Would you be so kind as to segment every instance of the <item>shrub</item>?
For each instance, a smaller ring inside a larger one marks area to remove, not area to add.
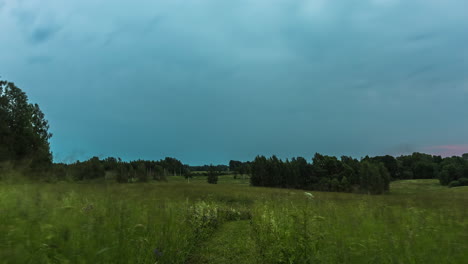
[[[468,178],[461,178],[457,181],[459,182],[461,186],[468,186]]]
[[[214,166],[212,165],[210,165],[207,178],[207,182],[211,184],[217,184],[218,180],[218,174],[215,170]]]
[[[451,181],[448,186],[449,188],[461,186],[460,182],[458,181]]]

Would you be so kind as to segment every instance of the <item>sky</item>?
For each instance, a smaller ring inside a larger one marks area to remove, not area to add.
[[[51,146],[55,162],[72,162],[93,157],[119,156],[125,160],[144,159],[158,160],[170,155],[192,165],[226,163],[230,160],[251,160],[257,155],[276,155],[282,158],[303,156],[309,159],[317,152],[334,156],[348,155],[358,158],[366,155],[407,154],[416,151],[445,156],[460,155],[468,150],[468,0],[241,0],[231,1],[209,0],[135,0],[131,1],[101,0],[0,0],[0,78],[12,81],[27,93],[31,102],[38,103],[49,121],[52,133]]]

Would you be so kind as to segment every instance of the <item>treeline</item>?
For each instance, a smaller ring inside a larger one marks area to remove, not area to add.
[[[375,157],[371,160],[382,162],[388,170],[393,180],[394,179],[438,179],[442,185],[447,185],[451,187],[462,186],[468,186],[468,153],[461,156],[456,156],[443,158],[440,156],[433,156],[421,153],[414,153],[411,155],[407,155],[394,158],[390,156]]]
[[[390,181],[402,179],[439,179],[440,183],[452,187],[468,185],[468,154],[446,158],[419,153],[397,157],[388,156],[365,157],[360,160],[346,156],[339,158],[323,155],[316,153],[310,163],[305,158],[299,157],[284,161],[274,156],[267,158],[263,156],[257,156],[253,162],[230,161],[229,166],[221,165],[189,166],[174,158],[167,158],[157,161],[138,160],[129,162],[125,162],[118,158],[111,157],[103,159],[95,157],[83,162],[78,161],[71,164],[54,164],[48,173],[57,179],[88,180],[103,178],[114,179],[119,183],[136,182],[146,182],[152,180],[165,181],[168,176],[182,176],[189,178],[197,176],[244,175],[250,175],[251,185],[256,186],[305,189],[322,191],[359,192],[378,194],[388,191]]]
[[[251,174],[251,162],[244,162],[233,160],[232,159],[229,163],[229,170],[235,174],[236,175],[240,175]]]
[[[326,191],[381,193],[388,191],[390,181],[400,179],[439,179],[440,183],[452,187],[468,185],[468,154],[446,158],[419,153],[397,157],[388,156],[366,157],[360,160],[344,156],[340,158],[316,154],[310,164],[306,159],[299,157],[283,161],[274,156],[267,158],[259,155],[253,162],[230,161],[228,165],[219,165],[189,166],[174,158],[167,158],[157,161],[149,161],[141,160],[125,162],[118,158],[101,159],[94,157],[86,161],[69,164],[53,164],[49,141],[52,135],[49,131],[49,124],[38,105],[30,103],[26,94],[12,82],[0,81],[0,180],[7,171],[16,171],[42,179],[70,179],[79,181],[103,178],[112,178],[121,183],[134,182],[145,182],[151,180],[165,180],[167,176],[177,175],[189,178],[195,175],[206,175],[211,183],[217,182],[217,176],[225,174],[244,175],[251,175],[250,180],[252,185],[274,187],[297,188]]]
[[[390,181],[401,179],[429,179],[438,178],[443,185],[456,186],[468,185],[468,156],[445,158],[419,153],[395,158],[391,156],[364,157],[360,161],[351,157],[342,156],[340,160],[335,157],[323,155],[316,153],[310,164],[306,159],[299,157],[284,161],[274,156],[267,158],[263,156],[257,156],[254,161],[249,164],[251,172],[251,185],[257,186],[306,189],[322,191],[355,192],[361,192],[375,194],[380,194],[388,191]]]
[[[214,169],[215,170],[220,173],[227,172],[229,171],[229,166],[225,165],[203,165],[201,166],[189,166],[189,168],[188,169],[193,172],[207,172]]]
[[[335,157],[323,155],[316,153],[311,163],[308,163],[306,159],[299,157],[284,161],[274,156],[267,158],[263,156],[257,156],[251,165],[252,174],[250,179],[253,186],[277,187],[288,188],[294,188],[323,191],[348,192],[363,192],[375,194],[380,194],[389,190],[390,176],[388,171],[382,163],[365,160],[361,162],[350,157],[342,157],[340,161]]]
[[[178,176],[186,174],[189,166],[182,164],[182,162],[174,158],[167,157],[163,160],[155,161],[140,160],[127,162],[123,161],[119,158],[110,157],[103,159],[99,159],[98,157],[94,157],[88,160],[80,162],[80,161],[70,164],[65,164],[61,163],[53,165],[55,171],[60,172],[55,174],[57,180],[64,179],[77,181],[99,179],[114,179],[120,183],[143,182],[147,182],[151,180],[166,181],[168,176]]]

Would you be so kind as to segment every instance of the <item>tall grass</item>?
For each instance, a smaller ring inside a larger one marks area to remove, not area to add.
[[[429,188],[415,188],[412,182],[397,182],[394,195],[373,196],[337,193],[313,193],[313,198],[298,190],[255,188],[240,184],[223,184],[215,186],[196,180],[189,184],[183,181],[164,183],[138,184],[83,184],[69,183],[47,184],[0,184],[0,263],[195,263],[199,258],[192,258],[216,234],[217,240],[230,241],[230,237],[220,238],[222,227],[227,221],[247,221],[246,232],[241,232],[252,243],[257,263],[468,263],[468,189]],[[224,236],[235,236],[236,232],[229,232]],[[421,181],[422,186],[428,182]]]
[[[464,263],[468,260],[467,213],[451,208],[429,208],[407,207],[396,205],[388,205],[385,201],[366,197],[364,198],[351,198],[353,201],[313,200],[302,202],[296,201],[292,203],[275,201],[262,204],[255,209],[253,221],[253,236],[257,242],[259,252],[264,263]]]

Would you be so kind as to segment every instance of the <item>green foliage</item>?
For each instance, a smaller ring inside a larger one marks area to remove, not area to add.
[[[60,171],[74,179],[79,181],[84,180],[103,179],[113,179],[120,183],[147,182],[151,180],[166,181],[166,175],[171,175],[173,174],[168,172],[170,168],[174,169],[173,165],[166,165],[168,164],[166,160],[156,161],[148,161],[140,160],[128,162],[125,162],[118,158],[109,157],[101,160],[97,157],[92,158],[82,162],[78,161],[71,164],[53,164],[53,168],[60,168]],[[182,166],[180,172],[185,173],[187,172],[186,166]],[[172,161],[176,159],[168,159]]]
[[[104,166],[101,163],[98,157],[94,157],[84,162],[78,162],[71,166],[71,172],[73,176],[74,179],[79,181],[84,180],[88,180],[92,179],[103,178],[105,174]]]
[[[219,165],[215,165],[211,164],[210,165],[194,166],[187,166],[189,170],[196,172],[205,172],[209,170],[210,168],[210,166],[214,166],[216,171],[217,171],[220,173],[228,173],[229,171],[229,166],[220,164]]]
[[[218,173],[213,165],[210,165],[207,178],[207,182],[210,184],[217,184],[218,180]]]
[[[439,168],[439,165],[443,159],[439,156],[432,156],[427,154],[419,153],[413,153],[412,155],[406,156],[401,156],[397,158],[398,168],[397,175],[396,179],[430,179],[437,178],[437,172]],[[393,175],[390,176],[395,179]]]
[[[389,190],[390,177],[388,172],[382,163],[375,164],[367,161],[363,161],[361,165],[360,174],[360,178],[361,182],[360,187],[361,191],[373,194],[381,194]]]
[[[46,169],[52,164],[52,154],[51,154],[48,140],[51,138],[52,134],[48,132],[49,128],[48,123],[38,105],[29,103],[27,95],[12,82],[0,81],[0,162],[8,161],[12,161],[21,166],[31,168],[37,171]]]
[[[255,186],[296,188],[325,191],[344,192],[358,191],[375,194],[380,194],[389,191],[390,175],[386,168],[383,164],[370,159],[364,159],[362,163],[354,159],[347,157],[342,157],[341,161],[334,157],[322,155],[317,153],[313,159],[313,163],[309,164],[304,158],[300,157],[290,160],[283,161],[274,156],[268,159],[263,156],[256,157],[252,164],[251,169],[252,173],[251,180],[251,184]]]
[[[350,192],[351,190],[351,186],[346,176],[343,176],[343,177],[340,184],[340,191],[346,192]]]
[[[468,178],[461,178],[458,180],[461,186],[468,186]]]
[[[312,164],[307,163],[305,159],[300,157],[290,160],[283,161],[274,156],[267,158],[263,156],[257,156],[251,164],[251,184],[255,186],[295,188],[324,191],[354,192],[358,191],[375,194],[381,194],[389,191],[389,184],[391,180],[404,179],[431,179],[438,178],[442,185],[447,185],[453,181],[457,181],[461,178],[468,178],[468,160],[461,157],[444,158],[420,153],[414,153],[408,156],[401,156],[397,158],[390,156],[365,157],[361,161],[345,156],[341,157],[341,161],[334,157],[323,155],[316,153],[312,160]],[[234,169],[239,163],[232,160],[231,164]],[[343,177],[347,179],[342,183]]]
[[[438,174],[438,177],[442,185],[449,185],[452,181],[457,181],[461,178],[468,178],[468,161],[460,157],[452,157],[450,158],[445,158],[440,164],[440,170]]]
[[[281,187],[288,188],[299,188],[311,185],[314,181],[312,166],[302,157],[293,158],[291,161],[287,160],[284,162],[275,156],[273,156],[268,159],[263,156],[257,156],[251,164],[251,184],[255,186]]]
[[[158,162],[159,165],[164,168],[165,172],[164,176],[174,175],[182,175],[182,174],[184,170],[184,166],[181,161],[178,160],[174,158],[168,157],[165,158],[165,159]]]
[[[149,178],[148,176],[148,172],[146,167],[145,164],[141,163],[139,163],[136,167],[135,171],[136,177],[139,182],[148,182]]]
[[[191,171],[187,169],[184,173],[183,175],[185,179],[190,180],[188,179],[193,178],[194,175],[193,175]]]
[[[468,153],[464,153],[463,155],[462,153],[462,158],[466,160],[468,160]]]
[[[372,161],[383,164],[387,170],[391,178],[391,179],[395,179],[399,178],[399,173],[398,164],[397,160],[393,157],[389,155],[385,155],[387,156],[378,156],[371,158]]]

